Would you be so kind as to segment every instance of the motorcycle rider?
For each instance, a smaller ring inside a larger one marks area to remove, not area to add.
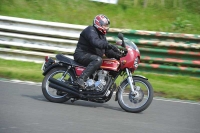
[[[84,88],[85,86],[84,82],[86,82],[87,78],[92,74],[101,66],[102,62],[102,58],[104,54],[109,58],[115,58],[119,60],[122,55],[121,55],[119,50],[114,46],[108,43],[108,42],[105,36],[109,29],[110,21],[105,15],[101,14],[95,17],[93,21],[93,26],[89,26],[84,29],[80,34],[80,35],[74,55],[74,60],[79,63],[84,65],[86,68],[77,80],[77,84],[81,87]]]

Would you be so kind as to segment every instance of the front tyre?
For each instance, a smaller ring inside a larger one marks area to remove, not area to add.
[[[53,69],[48,72],[45,76],[42,83],[42,90],[43,94],[47,100],[52,101],[50,102],[62,103],[67,101],[71,98],[67,96],[70,94],[63,92],[61,92],[53,88],[49,87],[49,79],[52,78],[65,82],[66,81],[74,81],[75,79],[75,77],[72,71],[70,70],[69,69],[65,77],[63,78],[62,79],[63,74],[67,71],[67,68],[61,67],[57,67]]]
[[[136,94],[134,94],[131,90],[131,88],[127,80],[124,81],[120,86],[119,90],[117,94],[118,98],[118,102],[121,108],[128,112],[137,113],[141,112],[148,108],[151,103],[153,99],[153,89],[150,83],[145,79],[141,77],[133,77],[133,83]]]

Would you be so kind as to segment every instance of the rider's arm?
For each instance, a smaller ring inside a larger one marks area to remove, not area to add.
[[[122,57],[121,56],[120,52],[117,52],[112,49],[108,49],[110,50],[106,50],[105,53],[106,57],[110,58],[114,58],[118,60]]]
[[[106,49],[107,48],[109,43],[108,42],[106,39],[107,38],[103,35],[99,35],[95,28],[91,27],[87,29],[87,33],[86,36],[92,46],[100,49]]]

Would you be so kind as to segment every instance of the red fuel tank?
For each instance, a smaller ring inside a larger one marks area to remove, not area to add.
[[[119,65],[120,65],[119,61],[118,61],[114,59],[103,59],[102,64],[100,67],[102,69],[110,70],[117,71],[119,70]],[[85,69],[84,67],[75,67],[75,71],[77,76],[80,76]]]
[[[103,59],[102,64],[100,68],[103,69],[109,70],[118,71],[119,67],[120,64],[118,60],[114,59]]]

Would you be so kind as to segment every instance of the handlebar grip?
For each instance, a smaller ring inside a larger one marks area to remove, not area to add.
[[[121,46],[112,44],[110,44],[116,47],[121,50],[126,51],[127,49]]]
[[[125,51],[127,51],[127,49],[121,46],[117,46],[118,49]]]
[[[117,50],[120,52],[123,57],[127,55],[128,52],[126,48],[118,45],[110,44],[111,45],[120,50]]]

